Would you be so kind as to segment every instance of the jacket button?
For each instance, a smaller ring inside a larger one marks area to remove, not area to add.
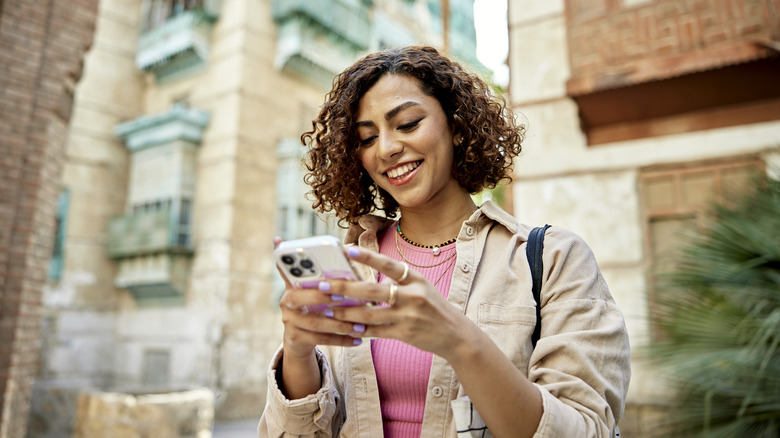
[[[432,393],[434,397],[441,397],[443,393],[443,389],[439,386],[436,386],[432,388]]]
[[[472,236],[473,234],[473,228],[469,226],[469,227],[466,228],[466,232],[468,236]]]
[[[461,270],[466,273],[469,272],[470,269],[468,264],[467,263],[463,263],[461,266]]]

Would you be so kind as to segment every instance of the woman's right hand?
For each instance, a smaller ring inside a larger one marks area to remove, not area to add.
[[[327,285],[327,283],[313,282],[309,284],[303,284],[301,288],[296,288],[285,279],[286,287],[280,302],[284,327],[283,340],[282,373],[281,389],[289,399],[301,398],[314,393],[320,388],[321,382],[320,369],[313,351],[316,345],[356,346],[362,343],[361,336],[366,326],[332,319],[333,311],[327,307],[339,305],[344,297],[332,295],[326,290],[319,290],[320,284]],[[277,236],[274,240],[274,248],[283,240]]]

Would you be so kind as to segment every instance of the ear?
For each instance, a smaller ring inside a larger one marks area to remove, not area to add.
[[[462,143],[463,137],[462,139],[462,135],[458,134],[456,134],[452,136],[452,138],[453,146],[457,147],[458,146]]]

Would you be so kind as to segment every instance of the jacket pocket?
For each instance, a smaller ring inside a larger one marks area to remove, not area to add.
[[[527,375],[528,360],[532,351],[531,338],[536,322],[536,308],[529,306],[505,306],[486,303],[481,303],[479,307],[477,324],[493,341],[521,372]]]

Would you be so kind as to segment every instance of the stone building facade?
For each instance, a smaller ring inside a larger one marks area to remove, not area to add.
[[[104,417],[100,426],[85,425],[89,415],[105,415],[133,405],[164,403],[154,394],[173,393],[202,425],[211,422],[204,410],[214,408],[216,419],[258,418],[264,404],[267,365],[282,336],[278,301],[282,290],[271,257],[273,236],[292,238],[318,232],[337,232],[328,221],[313,214],[303,194],[298,139],[314,117],[333,76],[365,52],[417,42],[442,46],[442,1],[423,0],[99,0],[80,26],[84,37],[83,73],[68,82],[68,72],[43,64],[33,66],[70,84],[73,116],[46,128],[21,133],[44,143],[46,134],[60,141],[56,159],[63,171],[47,178],[45,202],[35,206],[48,225],[31,231],[38,216],[6,216],[17,228],[1,227],[4,241],[13,241],[9,230],[35,235],[47,245],[28,244],[36,253],[35,282],[24,285],[39,291],[39,303],[27,318],[41,322],[41,355],[37,363],[32,356],[24,372],[28,387],[35,376],[28,435],[33,437],[84,436],[86,429],[112,433]],[[476,65],[472,0],[448,1],[450,51],[463,62]],[[39,172],[49,165],[37,151],[27,153]],[[8,11],[19,1],[2,4],[4,38]],[[25,187],[19,182],[14,197]]]
[[[510,96],[512,105],[527,123],[527,142],[516,166],[516,182],[513,186],[514,214],[526,223],[550,223],[575,230],[591,244],[614,295],[626,317],[633,350],[633,374],[626,413],[620,425],[624,436],[646,436],[662,412],[670,393],[642,357],[642,347],[654,334],[647,316],[653,304],[653,277],[673,260],[680,231],[700,217],[709,201],[745,187],[757,171],[780,176],[780,4],[775,0],[713,1],[705,0],[509,0]]]

